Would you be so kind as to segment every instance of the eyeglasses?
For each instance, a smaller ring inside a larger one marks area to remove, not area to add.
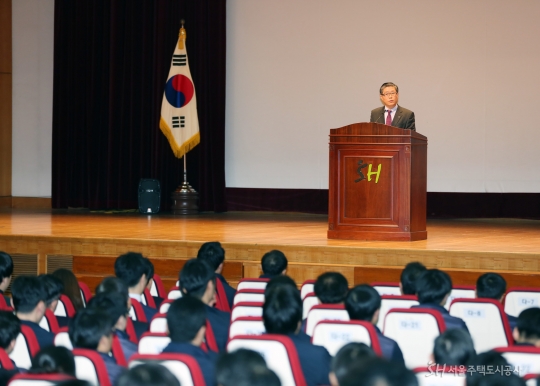
[[[393,96],[397,94],[396,92],[388,92],[390,93],[381,94],[385,97]]]

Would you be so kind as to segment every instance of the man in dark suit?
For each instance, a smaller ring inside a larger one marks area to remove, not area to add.
[[[404,129],[416,130],[415,125],[415,119],[414,112],[398,105],[399,93],[399,89],[397,85],[391,82],[385,82],[380,88],[380,99],[384,106],[375,109],[371,111],[370,122],[379,123]]]
[[[203,261],[211,267],[215,272],[216,279],[220,280],[222,284],[226,294],[228,305],[232,309],[234,297],[236,293],[236,290],[228,284],[222,273],[225,257],[225,252],[220,243],[218,242],[205,242],[200,248],[197,255],[197,258]]]

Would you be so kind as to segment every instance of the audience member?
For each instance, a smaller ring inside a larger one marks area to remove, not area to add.
[[[266,332],[270,334],[278,334],[288,336],[291,340],[296,348],[303,372],[307,385],[325,385],[329,384],[330,356],[327,350],[323,347],[313,345],[308,337],[299,334],[302,318],[302,303],[298,290],[289,286],[282,286],[274,289],[268,294],[263,307],[263,319]]]
[[[540,347],[540,308],[535,308],[524,309],[517,318],[517,324],[513,332],[513,336],[515,341],[515,345]]]
[[[51,274],[43,274],[37,277],[43,284],[46,294],[46,298],[45,302],[48,309],[54,314],[58,305],[59,299],[63,291],[63,284],[61,280]],[[55,317],[60,327],[65,327],[68,325],[69,319],[68,317],[56,316]]]
[[[473,359],[476,354],[473,342],[470,335],[464,329],[450,329],[441,334],[435,339],[433,353],[433,361],[437,364],[452,366],[456,366],[465,365]]]
[[[76,311],[84,308],[84,304],[79,285],[78,281],[72,271],[63,268],[59,268],[51,274],[56,277],[62,281],[63,285],[63,294],[67,296],[71,301]]]
[[[146,386],[150,385],[155,386],[180,386],[178,379],[165,367],[159,364],[149,363],[134,366],[122,374],[117,380],[114,386]]]
[[[217,345],[220,352],[225,350],[226,345],[228,338],[228,333],[230,322],[230,313],[222,311],[214,308],[216,291],[215,286],[216,277],[210,266],[203,261],[198,259],[192,259],[186,262],[179,275],[180,289],[184,294],[195,297],[203,302],[206,306],[206,316],[214,334]]]
[[[235,351],[221,354],[218,359],[216,365],[216,374],[217,384],[221,386],[226,386],[249,385],[251,375],[258,370],[267,368],[266,362],[260,353],[247,349],[239,349]]]
[[[0,311],[0,348],[4,350],[8,355],[12,353],[15,346],[17,337],[21,330],[21,322],[11,311]],[[6,381],[19,371],[14,361],[11,360],[15,369],[16,370],[10,370],[0,369],[0,379]]]
[[[45,303],[47,296],[43,283],[35,276],[19,276],[13,281],[12,290],[12,300],[16,315],[21,320],[21,324],[25,325],[31,328],[35,334],[36,338],[41,349],[53,345],[54,335],[48,331],[39,326],[39,323],[43,317],[47,308]]]
[[[297,290],[298,291],[296,284],[292,278],[286,275],[278,275],[269,280],[269,281],[264,291],[265,297],[275,288],[281,287],[282,286],[288,286]]]
[[[476,296],[479,298],[483,298],[492,299],[498,301],[502,303],[506,292],[507,284],[505,279],[500,275],[496,273],[485,273],[478,278],[476,284]],[[511,315],[505,314],[512,330],[516,327],[517,321],[517,317]]]
[[[11,282],[13,272],[13,268],[14,268],[12,259],[10,255],[6,252],[0,251],[0,296],[4,297],[7,306],[10,306],[12,300],[4,294]]]
[[[352,342],[343,346],[335,355],[331,362],[331,371],[329,375],[331,386],[338,386],[344,382],[345,378],[354,367],[363,366],[365,361],[377,356],[370,347],[363,343]]]
[[[340,381],[339,386],[418,386],[418,381],[414,373],[403,365],[388,361],[382,358],[375,357],[367,360],[362,363],[350,368]]]
[[[406,265],[401,274],[400,281],[400,290],[403,295],[417,295],[416,282],[417,280],[423,272],[425,272],[427,269],[422,263],[418,262],[411,262]]]
[[[345,307],[351,320],[356,320],[365,321],[372,323],[378,337],[383,356],[388,359],[404,365],[404,360],[402,352],[398,344],[393,340],[383,335],[377,326],[381,304],[381,296],[374,288],[369,285],[359,285],[350,290],[345,300]]]
[[[286,273],[288,262],[286,257],[284,253],[278,250],[273,250],[264,254],[261,261],[261,268],[263,273],[259,278],[266,278],[271,279],[276,276],[281,275],[285,275]]]
[[[146,290],[147,288],[150,292],[154,283],[154,266],[150,259],[146,258],[143,259],[145,266],[145,273],[148,281],[147,283]],[[158,296],[152,296],[153,299],[156,306],[157,309],[161,303],[162,303],[164,299]]]
[[[500,353],[493,351],[488,351],[474,356],[468,364],[468,369],[474,369],[474,371],[466,371],[466,386],[480,386],[481,382],[485,380],[488,377],[497,377],[504,381],[508,377],[508,373],[504,371],[511,367],[505,358]],[[487,375],[486,372],[476,371],[476,369],[485,369],[489,367],[492,369],[493,375]]]
[[[143,304],[142,299],[142,294],[147,287],[149,280],[147,276],[149,273],[149,266],[142,254],[134,252],[129,252],[120,256],[116,259],[114,267],[116,276],[124,281],[128,287],[129,296],[140,303],[148,322],[157,314],[157,310],[147,305]]]
[[[437,311],[441,314],[445,322],[447,329],[460,328],[464,329],[468,331],[466,324],[462,319],[452,316],[449,313],[444,307],[452,289],[452,282],[450,276],[445,272],[435,269],[425,270],[417,280],[416,284],[418,300],[421,305],[410,307],[413,308],[425,308]]]
[[[171,342],[163,351],[163,353],[177,353],[186,354],[194,358],[198,363],[204,377],[207,386],[215,385],[215,364],[217,360],[217,354],[211,351],[205,352],[201,347],[205,337],[207,312],[207,306],[197,298],[190,296],[185,296],[174,301],[171,305],[167,313],[167,323]]]
[[[106,313],[100,310],[92,309],[84,309],[79,311],[71,321],[69,328],[69,336],[72,343],[75,348],[82,348],[96,351],[101,357],[105,364],[109,378],[112,384],[121,375],[124,370],[109,353],[111,352],[115,321]]]
[[[348,281],[341,273],[335,272],[327,272],[320,275],[315,282],[314,289],[315,294],[321,304],[342,304],[344,301],[348,291]]]
[[[222,275],[222,273],[225,257],[225,252],[220,243],[218,242],[205,242],[200,248],[197,255],[197,259],[200,259],[208,265],[214,270],[216,278],[221,282],[225,291],[229,307],[232,307],[234,298],[236,291],[233,287],[230,286]]]
[[[65,347],[59,346],[50,346],[39,351],[33,359],[32,357],[32,365],[28,373],[39,374],[44,374],[59,373],[69,375],[75,377],[76,375],[75,359],[71,351]]]

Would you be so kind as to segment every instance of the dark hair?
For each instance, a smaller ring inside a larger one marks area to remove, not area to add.
[[[147,274],[148,266],[144,259],[143,255],[139,253],[133,252],[129,252],[119,256],[116,260],[114,266],[116,276],[124,281],[128,287],[133,287],[137,285],[143,275]]]
[[[384,88],[389,87],[394,87],[397,94],[399,91],[399,89],[397,85],[392,82],[386,82],[382,84],[380,88],[380,95],[383,95],[383,92]]]
[[[445,272],[435,269],[430,269],[421,274],[416,283],[418,300],[420,304],[431,303],[441,304],[444,299],[452,290],[452,282],[450,276]]]
[[[0,252],[0,281],[7,277],[8,277],[12,276],[14,267],[13,265],[13,261],[11,257],[8,253],[1,251]]]
[[[16,339],[21,331],[21,323],[17,316],[15,316],[12,312],[8,311],[0,311],[0,346],[3,350],[7,349],[11,342]]]
[[[533,308],[525,309],[520,313],[518,317],[516,326],[520,336],[521,337],[528,340],[540,340],[540,308]]]
[[[199,250],[197,255],[197,259],[203,261],[211,267],[214,272],[217,270],[220,265],[224,262],[225,258],[225,252],[220,243],[216,241],[214,242],[207,242],[202,245]]]
[[[435,363],[443,365],[455,366],[466,365],[476,354],[473,342],[469,333],[463,329],[449,329],[440,335],[435,339],[433,353]]]
[[[81,293],[78,281],[72,271],[63,268],[59,268],[51,274],[61,280],[64,286],[63,293],[65,295],[70,299],[76,311],[84,308],[84,304]]]
[[[263,255],[261,262],[262,270],[265,275],[269,275],[274,276],[280,275],[287,267],[288,263],[287,259],[284,253],[278,250],[271,250]]]
[[[335,304],[343,302],[348,291],[348,281],[343,274],[336,272],[326,272],[319,276],[315,282],[314,289],[315,294],[322,304]]]
[[[484,367],[488,366],[492,366],[495,368],[501,369],[509,364],[505,358],[499,353],[494,351],[486,351],[488,352],[481,353],[475,356],[469,361],[468,366],[472,366],[474,368]],[[479,386],[481,381],[486,378],[484,374],[476,371],[466,372],[466,382],[467,386]],[[504,371],[494,373],[499,377],[504,379],[508,378],[504,375]]]
[[[298,291],[296,284],[293,279],[286,275],[279,275],[270,279],[270,280],[265,288],[265,297],[269,296],[268,295],[273,289],[278,288],[284,286],[288,286],[293,288],[297,290]]]
[[[43,284],[46,293],[46,297],[45,302],[48,308],[55,300],[58,300],[64,289],[64,286],[61,280],[51,274],[43,274],[37,277]]]
[[[341,386],[372,386],[381,384],[387,386],[418,386],[418,381],[414,373],[403,365],[395,362],[391,362],[382,358],[377,357],[368,359],[361,364],[356,365],[345,374],[339,384]]]
[[[109,293],[113,292],[118,293],[125,299],[125,303],[126,305],[129,297],[129,291],[126,283],[122,280],[116,277],[107,277],[100,283],[96,289],[96,295],[102,293]]]
[[[405,267],[401,273],[400,281],[402,285],[402,290],[404,295],[416,295],[417,291],[416,286],[416,282],[420,275],[428,269],[420,262],[409,262]]]
[[[84,380],[74,379],[72,380],[68,380],[55,383],[55,386],[93,386],[92,384]]]
[[[45,289],[43,283],[35,276],[18,276],[13,282],[11,290],[13,303],[16,312],[29,313],[33,311],[42,300],[45,304],[46,296]]]
[[[116,322],[106,313],[97,309],[81,309],[70,322],[69,327],[69,337],[74,347],[79,348],[84,348],[96,350],[102,337],[112,334],[113,327]]]
[[[486,376],[479,377],[478,379],[475,379],[474,385],[477,386],[526,386],[526,383],[524,379],[515,374],[506,375],[502,376],[497,374],[486,374]],[[467,386],[469,383],[467,380]]]
[[[143,263],[145,268],[145,273],[147,281],[147,284],[153,279],[155,271],[154,270],[154,266],[150,259],[144,257],[143,259]]]
[[[358,320],[371,322],[375,313],[381,306],[381,296],[372,286],[365,284],[359,285],[350,290],[345,299],[345,307],[351,320]]]
[[[342,384],[343,380],[353,367],[364,364],[362,363],[371,358],[375,358],[377,356],[370,347],[363,343],[352,342],[343,346],[336,354],[332,360],[331,365],[331,370],[335,375],[340,385]]]
[[[167,322],[169,330],[169,334],[173,342],[190,342],[195,338],[201,327],[205,326],[207,314],[205,304],[197,298],[189,296],[185,296],[175,300],[171,305],[167,313]]]
[[[247,349],[242,348],[233,352],[220,354],[216,364],[216,370],[217,384],[224,386],[251,385],[251,375],[259,369],[265,369],[267,368],[265,360],[260,353]]]
[[[297,331],[298,325],[302,318],[302,302],[298,290],[289,286],[282,286],[273,289],[265,299],[263,307],[263,319],[266,332],[272,334],[291,334]]]
[[[87,306],[88,309],[97,309],[107,313],[114,322],[116,324],[120,317],[128,315],[129,311],[127,308],[127,301],[121,293],[115,292],[111,292],[107,293],[100,293],[91,298]]]
[[[198,259],[191,259],[186,262],[179,275],[179,282],[180,290],[188,295],[201,299],[205,292],[209,281],[213,281],[215,285],[215,274],[211,267],[203,261]]]
[[[28,373],[39,374],[61,373],[76,377],[76,371],[74,356],[70,350],[62,346],[49,346],[40,350],[32,359],[32,366]]]
[[[171,371],[164,366],[156,363],[145,363],[133,367],[126,371],[118,378],[114,384],[114,386],[144,386],[148,385],[157,386],[181,386],[178,380],[171,372]]]
[[[496,273],[485,273],[478,278],[476,284],[477,298],[487,298],[491,299],[500,300],[506,291],[506,282],[504,278],[500,275]]]

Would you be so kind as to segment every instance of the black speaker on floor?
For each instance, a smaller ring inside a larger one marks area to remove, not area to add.
[[[159,181],[155,179],[141,179],[139,183],[138,194],[138,199],[139,209],[140,213],[151,214],[158,213],[160,209],[161,190]]]

